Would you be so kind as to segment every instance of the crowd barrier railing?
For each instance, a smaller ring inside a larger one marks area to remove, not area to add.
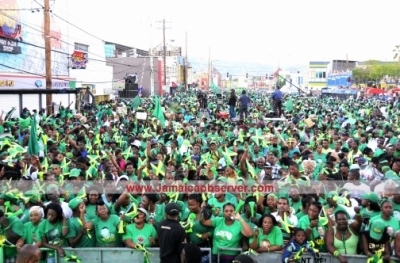
[[[68,248],[64,248],[67,255],[75,255],[81,259],[81,263],[107,263],[130,262],[144,262],[144,257],[143,252],[137,250],[125,248]],[[308,253],[304,253],[299,263],[339,263],[338,259],[327,253],[321,253],[321,258],[315,261],[313,257]],[[282,262],[282,253],[278,252],[274,252],[270,253],[260,253],[257,255],[249,255],[259,263],[268,262],[278,263]],[[159,254],[159,248],[147,248],[150,253],[149,259],[149,263],[160,263]],[[367,262],[367,257],[363,255],[350,255],[346,257],[349,263],[363,263]],[[242,249],[237,248],[218,248],[218,263],[221,251],[232,250],[242,253]],[[54,263],[62,263],[65,261],[56,253],[56,258]],[[212,256],[210,248],[201,248],[202,252],[209,252],[210,263]],[[393,257],[390,263],[395,263],[400,262],[400,259]],[[44,251],[48,251],[48,249],[40,249]]]

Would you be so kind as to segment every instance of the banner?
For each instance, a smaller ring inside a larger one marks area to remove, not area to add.
[[[86,69],[86,65],[88,60],[87,59],[87,53],[82,51],[74,51],[72,55],[71,56],[71,68],[74,69]]]

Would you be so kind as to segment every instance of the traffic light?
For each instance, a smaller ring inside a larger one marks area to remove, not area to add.
[[[227,73],[227,78],[229,78],[229,73]]]
[[[248,78],[248,73],[246,73],[246,78]]]

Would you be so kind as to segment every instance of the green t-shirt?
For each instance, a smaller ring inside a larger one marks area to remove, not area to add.
[[[256,223],[253,223],[250,219],[249,217],[248,219],[245,213],[242,213],[241,216],[244,221],[253,229],[256,228],[261,217],[262,217],[261,214],[256,213],[255,215],[256,221]]]
[[[304,216],[306,215],[302,210],[296,214],[296,217],[299,219]]]
[[[215,209],[219,209],[219,214],[216,216],[222,216],[223,214],[223,206],[227,203],[233,203],[236,207],[236,203],[231,200],[228,200],[226,196],[225,199],[225,201],[221,202],[220,202],[214,197],[212,198],[210,198],[207,203]],[[215,216],[214,212],[213,215],[214,216]]]
[[[240,243],[242,236],[241,232],[242,226],[239,221],[235,220],[232,225],[225,225],[225,218],[221,217],[211,218],[212,224],[214,228],[213,244],[212,253],[214,255],[218,254],[218,249],[223,247],[228,248],[237,248],[241,247]],[[236,251],[223,251],[219,251],[221,255],[236,255],[240,252]]]
[[[373,210],[369,211],[366,207],[362,207],[360,213],[364,219],[370,219],[381,214],[381,212],[379,211],[371,211]]]
[[[125,233],[122,237],[124,241],[128,239],[132,240],[135,244],[140,244],[145,246],[146,247],[150,247],[151,245],[149,239],[151,237],[155,239],[156,239],[157,235],[156,231],[153,225],[145,223],[142,229],[137,229],[135,224],[131,224],[127,226],[125,230]]]
[[[387,227],[391,227],[393,230],[393,234],[400,230],[400,222],[393,217],[392,218],[391,216],[389,220],[384,220],[381,216],[381,214],[377,216],[371,218],[369,222],[369,227],[373,221],[379,219],[381,219],[384,223],[386,228]]]
[[[324,237],[321,237],[318,230],[324,230],[322,231],[326,233],[326,226],[322,225],[322,221],[319,221],[319,223],[317,227],[312,228],[312,234],[310,238],[315,244],[315,248],[319,250],[321,252],[326,252],[326,245],[324,241]],[[298,222],[298,228],[300,228],[306,230],[309,226],[310,228],[310,223],[311,223],[308,215],[304,215],[306,216],[301,217]]]
[[[392,202],[393,210],[393,216],[396,220],[400,221],[400,204],[394,202],[392,198],[390,199],[388,199]]]
[[[82,227],[80,219],[75,217],[73,217],[68,220],[68,230],[69,230],[68,234],[66,238],[73,238],[77,237]],[[90,247],[95,247],[95,237],[93,231],[89,231],[89,234],[86,234],[82,236],[80,240],[76,246],[77,248]]]
[[[8,219],[9,223],[9,227],[13,232],[21,237],[23,236],[23,225],[19,218],[14,216],[9,218]],[[4,250],[4,255],[6,259],[11,258],[17,255],[17,251],[15,247],[5,247]],[[0,238],[4,237],[7,241],[6,234],[6,230],[0,225]]]
[[[208,232],[211,234],[213,234],[213,229],[205,226],[200,223],[199,220],[195,220],[192,228],[192,232],[190,233],[189,234],[189,238],[192,244],[193,243],[199,245],[204,244],[205,242],[205,241],[198,237],[197,234],[203,234]]]
[[[266,241],[268,246],[283,246],[284,242],[283,243],[283,238],[282,233],[279,227],[275,226],[274,225],[269,234],[263,234],[263,232],[262,228],[259,228],[258,242],[258,246],[261,247],[263,242]],[[254,238],[250,238],[249,243],[251,243],[252,242]]]
[[[67,246],[68,246],[68,244],[62,234],[62,223],[61,221],[54,224],[51,223],[46,219],[40,223],[38,232],[41,240],[43,241],[44,236],[46,239],[48,244],[60,247]]]
[[[86,206],[85,217],[85,219],[86,217],[88,221],[91,221],[95,219],[96,217],[97,219],[96,210],[96,205],[94,204],[87,204]]]
[[[298,202],[293,202],[291,198],[289,199],[290,203],[290,206],[294,209],[294,213],[296,214],[302,210],[302,204],[301,200],[296,201]]]
[[[29,222],[30,214],[29,209],[25,209],[21,217],[20,216],[20,221],[24,224],[28,222]]]
[[[119,235],[118,237],[118,225],[120,221],[120,220],[119,216],[115,215],[110,215],[108,219],[107,220],[103,220],[99,218],[94,219],[92,222],[95,230],[96,246],[99,247],[117,247]]]
[[[26,245],[27,244],[34,244],[40,241],[38,232],[40,223],[39,224],[35,226],[32,222],[28,222],[24,224],[23,229],[23,235],[22,237]]]

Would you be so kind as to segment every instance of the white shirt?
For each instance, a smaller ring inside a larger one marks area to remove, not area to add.
[[[351,197],[358,198],[360,198],[360,195],[363,194],[370,192],[371,190],[369,186],[363,183],[359,184],[361,185],[356,185],[352,183],[349,182],[343,185],[345,186],[341,187],[347,190],[351,193]]]
[[[292,226],[297,227],[298,223],[298,221],[297,217],[293,214],[291,213],[289,217],[288,216],[288,220]],[[275,213],[270,213],[274,216],[278,223],[282,222],[283,221],[282,217],[277,213],[279,212],[273,212]]]

